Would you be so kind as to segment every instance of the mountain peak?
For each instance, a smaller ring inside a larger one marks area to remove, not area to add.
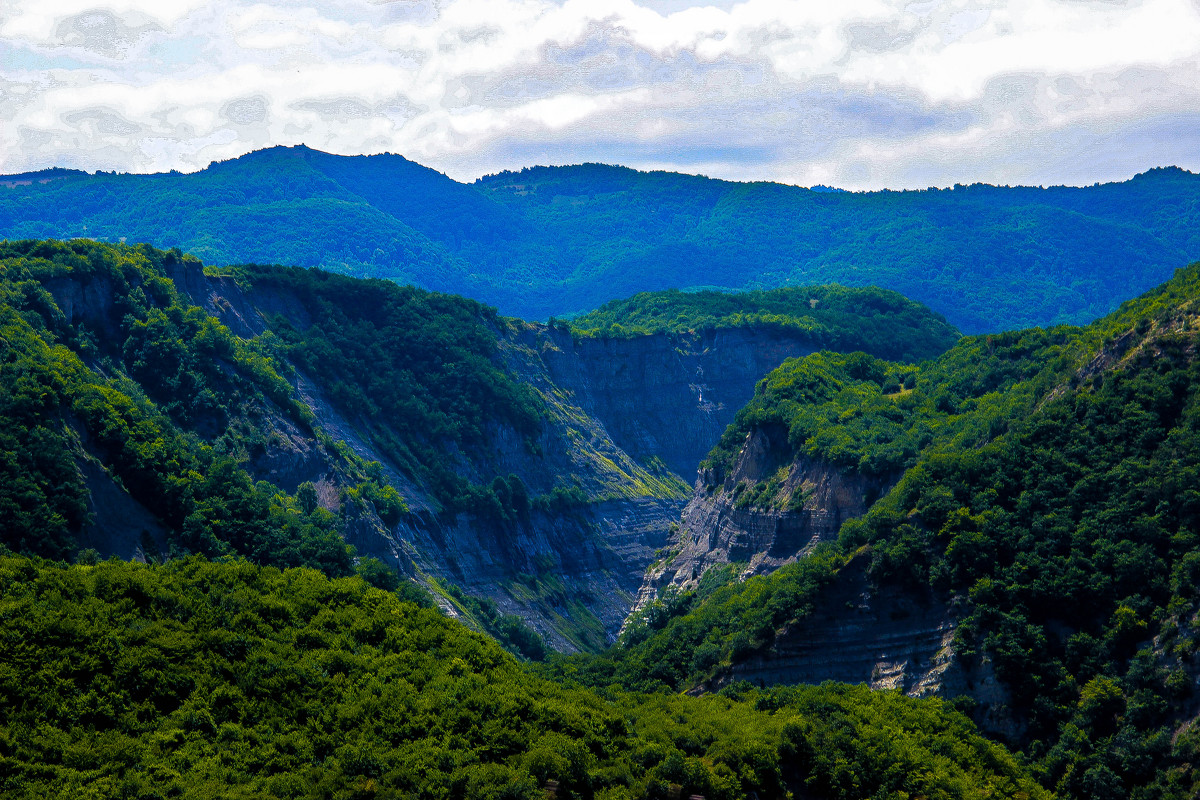
[[[1141,173],[1136,174],[1132,180],[1170,179],[1171,178],[1193,177],[1197,174],[1174,165],[1155,167]]]

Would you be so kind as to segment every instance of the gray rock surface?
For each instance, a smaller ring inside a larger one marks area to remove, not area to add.
[[[672,555],[647,570],[634,610],[639,609],[668,588],[693,589],[706,570],[722,564],[742,564],[741,577],[765,574],[805,556],[818,542],[835,539],[843,521],[864,514],[872,501],[890,488],[893,478],[871,478],[805,457],[793,458],[783,430],[755,429],[749,434],[730,473],[721,477],[708,470],[700,472],[692,497],[682,512],[680,525],[668,546]],[[778,487],[768,500],[770,505],[746,505],[738,501],[756,485],[769,480],[778,481]]]
[[[658,334],[626,339],[589,338],[572,339],[568,332],[553,330],[546,332],[555,346],[546,352],[545,361],[552,380],[573,391],[578,405],[603,423],[615,443],[636,459],[659,458],[675,473],[691,481],[698,466],[736,414],[752,398],[757,381],[789,357],[799,357],[815,351],[808,341],[795,333],[767,328],[738,328],[679,334]]]
[[[1014,739],[1022,733],[1009,710],[1009,698],[987,662],[963,664],[954,649],[960,614],[957,604],[922,587],[872,584],[866,573],[869,553],[854,557],[817,599],[813,612],[776,632],[771,643],[721,670],[707,682],[691,689],[693,693],[710,692],[742,680],[761,686],[832,681],[866,684],[877,689],[898,690],[917,697],[968,695],[976,701],[975,718],[987,731]],[[835,539],[844,521],[861,515],[896,482],[898,476],[873,477],[792,453],[785,430],[762,426],[749,432],[728,475],[703,469],[669,546],[669,555],[648,569],[633,613],[668,591],[694,589],[708,568],[736,563],[741,579],[772,572],[809,554],[818,543]]]

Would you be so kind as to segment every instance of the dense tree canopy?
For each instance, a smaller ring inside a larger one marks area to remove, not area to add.
[[[767,576],[739,582],[734,567],[708,573],[695,592],[660,597],[611,652],[528,667],[438,613],[423,594],[371,560],[355,565],[342,537],[346,510],[361,506],[394,525],[408,509],[381,471],[318,433],[292,382],[300,369],[376,436],[392,435],[397,462],[447,491],[493,498],[499,514],[518,518],[540,505],[511,474],[481,486],[453,482],[435,455],[447,441],[461,453],[481,444],[484,414],[526,435],[536,431],[537,407],[493,356],[504,318],[468,300],[312,272],[245,267],[224,273],[251,291],[286,291],[307,315],[277,317],[261,336],[239,337],[179,292],[166,273],[201,266],[180,252],[82,241],[0,243],[0,535],[0,577],[0,783],[6,796],[187,797],[540,796],[551,780],[560,797],[795,796],[858,798],[1027,796],[1181,798],[1195,795],[1200,743],[1185,723],[1195,687],[1200,581],[1200,359],[1200,264],[1092,325],[968,337],[937,358],[913,365],[830,351],[787,362],[766,378],[709,459],[715,474],[727,469],[746,433],[768,425],[784,430],[792,454],[898,480],[892,490],[811,557]],[[960,602],[956,655],[967,668],[987,663],[1003,683],[1031,773],[947,705],[843,687],[732,691],[696,700],[671,693],[696,686],[771,643],[781,626],[799,626],[849,563],[865,564],[874,583],[916,587]],[[101,474],[158,518],[176,555],[161,566],[106,562],[79,551],[77,535],[89,523],[88,484]],[[341,514],[323,509],[311,482],[290,491],[253,478],[249,468],[269,420],[311,433],[346,477]],[[738,300],[714,295],[667,306],[643,297],[620,312],[649,325],[737,324]],[[544,656],[544,645],[509,614],[445,587],[464,612],[526,658]],[[854,306],[874,296],[847,292]],[[767,495],[749,490],[746,508]]]
[[[456,474],[445,453],[450,445],[469,452],[487,445],[486,433],[497,425],[509,425],[531,445],[539,430],[542,411],[533,393],[497,363],[497,336],[503,323],[494,310],[460,297],[429,292],[384,281],[355,279],[321,271],[250,265],[228,271],[254,290],[281,292],[299,301],[309,324],[300,326],[281,313],[268,321],[281,343],[281,355],[323,387],[334,403],[351,419],[365,423],[378,444],[406,471],[430,485],[436,497],[452,509],[474,509],[484,505],[491,488],[471,484]]]
[[[816,348],[846,352],[865,351],[894,360],[917,361],[940,354],[957,340],[958,333],[936,313],[895,293],[873,288],[856,289],[833,285],[735,293],[710,291],[682,292],[677,290],[640,293],[628,299],[611,301],[598,309],[569,321],[573,332],[589,336],[633,336],[654,333],[674,333],[742,327],[775,328],[802,333]]]
[[[163,522],[174,548],[217,555],[236,552],[266,563],[318,566],[340,575],[350,570],[350,557],[332,514],[321,508],[302,509],[291,496],[266,482],[254,482],[242,463],[265,435],[254,426],[272,403],[304,425],[308,411],[292,400],[280,365],[255,341],[244,341],[180,297],[161,270],[183,257],[177,253],[90,243],[18,242],[0,244],[0,329],[6,346],[0,352],[0,471],[0,507],[6,511],[1,544],[26,552],[62,558],[78,549],[77,536],[87,522],[88,491],[78,464],[97,459],[131,496]],[[46,287],[60,281],[107,290],[112,307],[90,309],[91,315],[71,325]]]
[[[834,686],[696,698],[592,691],[531,676],[490,640],[357,578],[333,580],[313,570],[261,568],[236,559],[214,563],[195,557],[156,567],[114,561],[75,567],[0,555],[0,608],[5,617],[0,652],[0,792],[6,797],[183,798],[542,798],[550,786],[559,798],[704,797],[929,798],[1047,797],[1009,753],[979,736],[967,719],[941,703]]]

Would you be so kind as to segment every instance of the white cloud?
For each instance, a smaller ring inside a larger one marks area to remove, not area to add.
[[[1191,0],[952,0],[911,3],[900,0],[753,0],[699,4],[676,0],[426,0],[256,3],[243,0],[11,0],[0,12],[0,172],[62,164],[120,170],[195,169],[264,145],[300,143],[347,154],[391,149],[464,179],[501,168],[595,160],[704,172],[715,176],[868,187],[944,184],[977,180],[1051,182],[1068,173],[1086,182],[1121,177],[1166,162],[1200,169],[1200,149],[1181,121],[1200,114],[1200,12]],[[1093,154],[1094,175],[1071,159],[1076,147]]]

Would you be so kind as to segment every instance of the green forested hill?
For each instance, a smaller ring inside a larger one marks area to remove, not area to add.
[[[0,244],[0,475],[0,544],[26,552],[64,558],[79,549],[78,535],[89,523],[89,489],[80,465],[99,462],[111,480],[152,513],[168,532],[168,540],[146,550],[164,546],[216,555],[234,552],[276,564],[318,566],[336,575],[350,570],[350,558],[332,515],[248,474],[244,461],[264,443],[263,420],[272,413],[306,429],[311,423],[309,411],[294,400],[280,363],[262,339],[244,340],[181,298],[162,270],[182,258],[178,253],[81,243],[30,242]],[[103,295],[84,323],[72,324],[46,287],[68,276],[95,280]]]
[[[955,342],[959,333],[939,316],[930,314],[928,309],[896,293],[874,288],[851,288],[833,285],[732,293],[711,291],[683,292],[676,290],[641,293],[627,299],[613,301],[570,321],[571,328],[582,335],[612,337],[749,327],[790,329],[807,334],[816,348],[846,352],[865,351],[896,360],[919,361],[941,354]]]
[[[0,188],[0,237],[94,237],[184,248],[211,263],[278,262],[384,278],[474,297],[512,315],[535,318],[578,313],[639,292],[694,287],[756,289],[829,283],[884,287],[928,305],[967,333],[1035,325],[1087,322],[1112,310],[1121,301],[1169,277],[1174,266],[1200,255],[1200,178],[1176,168],[1152,170],[1124,183],[1080,188],[961,186],[939,191],[832,193],[768,183],[734,183],[671,173],[646,173],[610,166],[540,167],[488,176],[468,186],[395,155],[344,158],[299,147],[262,150],[190,175],[87,175],[70,171],[27,175]]]
[[[695,593],[662,598],[604,658],[557,660],[536,676],[484,638],[363,580],[394,589],[397,577],[370,560],[356,565],[341,535],[367,517],[381,525],[407,518],[408,508],[383,471],[325,432],[299,388],[301,370],[374,437],[404,466],[464,505],[492,503],[506,534],[531,513],[572,515],[571,502],[539,508],[510,478],[482,485],[438,463],[438,444],[459,455],[480,446],[484,410],[513,430],[512,450],[531,449],[540,411],[493,350],[508,322],[472,301],[299,270],[245,267],[204,275],[194,258],[145,246],[26,241],[0,244],[0,601],[0,792],[6,796],[192,797],[539,796],[550,779],[562,796],[709,797],[961,797],[1186,798],[1196,793],[1196,638],[1200,553],[1198,530],[1200,264],[1093,325],[967,337],[939,358],[913,365],[824,351],[773,371],[712,454],[707,472],[720,485],[740,443],[756,426],[782,429],[793,454],[851,471],[904,477],[837,541],[773,575],[739,583],[732,568],[709,573]],[[849,562],[863,566],[874,583],[944,596],[958,615],[956,657],[967,671],[987,665],[1004,687],[1028,770],[948,705],[841,687],[754,690],[742,685],[697,701],[671,693],[721,676],[804,618]],[[79,547],[99,480],[148,508],[166,540],[145,551],[165,564],[102,563]],[[271,294],[278,312],[260,334],[236,335],[183,293],[169,274]],[[253,477],[262,457],[289,439],[311,441],[336,481],[334,503],[309,482],[287,487]],[[789,507],[766,480],[741,488],[744,509]],[[526,587],[563,606],[572,598],[542,571]],[[731,301],[710,296],[683,317],[702,321]],[[477,602],[500,636],[516,622]],[[538,646],[518,628],[508,644]],[[646,325],[683,323],[650,313]],[[423,600],[407,582],[398,592]]]
[[[175,546],[214,555],[231,551],[280,565],[316,564],[317,555],[282,554],[309,539],[337,552],[319,558],[344,558],[328,513],[307,503],[300,514],[290,493],[249,478],[246,463],[264,452],[280,418],[320,445],[386,516],[404,503],[389,496],[360,460],[327,440],[291,383],[295,367],[307,370],[351,417],[388,416],[397,463],[415,477],[429,479],[448,505],[471,496],[471,486],[442,464],[436,445],[479,446],[484,426],[505,420],[526,433],[536,431],[538,411],[531,396],[496,364],[495,313],[471,301],[395,285],[280,268],[239,268],[236,278],[252,286],[282,289],[320,315],[302,332],[280,316],[275,329],[250,338],[239,337],[179,292],[167,275],[173,269],[200,269],[196,259],[170,251],[79,242],[28,241],[0,243],[0,310],[5,346],[0,365],[0,423],[5,430],[0,505],[7,511],[3,542],[24,551],[52,556],[69,555],[85,518],[87,492],[76,462],[97,459],[125,489],[164,523]]]
[[[698,793],[709,798],[936,798],[1049,797],[1008,752],[980,736],[967,719],[944,704],[837,685],[697,698],[593,691],[532,677],[494,643],[439,615],[354,578],[332,580],[315,570],[260,568],[235,559],[216,563],[197,557],[151,566],[112,561],[75,567],[0,554],[0,794],[7,798],[535,798],[674,798]]]
[[[639,290],[702,285],[757,288],[830,282],[883,286],[932,307],[965,332],[979,332],[1095,319],[1129,297],[1169,277],[1175,266],[1196,256],[1197,177],[1176,169],[1154,170],[1125,183],[1085,188],[1015,188],[978,185],[944,190],[860,193],[826,193],[767,183],[729,183],[667,173],[643,173],[599,164],[560,168],[535,168],[483,178],[475,185],[556,233],[572,256],[564,282],[607,287],[618,297]],[[588,287],[593,301],[576,307],[590,307],[606,299]]]
[[[1182,798],[1195,796],[1200,779],[1194,768],[1200,745],[1191,727],[1197,716],[1197,614],[1200,609],[1200,357],[1200,263],[1179,271],[1172,280],[1085,329],[1065,327],[965,338],[942,357],[915,367],[854,355],[819,354],[787,362],[769,376],[710,457],[711,491],[718,492],[749,430],[767,427],[781,428],[795,457],[822,460],[846,470],[903,476],[863,517],[843,524],[838,542],[767,577],[733,581],[736,570],[713,571],[694,593],[663,598],[606,658],[562,663],[555,669],[601,685],[613,681],[684,688],[704,681],[768,646],[783,625],[802,625],[823,591],[850,560],[866,564],[873,584],[933,593],[958,606],[955,656],[966,670],[992,669],[1009,694],[985,701],[1016,720],[1017,740],[1043,784],[1070,798]],[[738,487],[752,506],[779,507],[772,483]]]
[[[253,292],[281,294],[297,303],[308,319],[301,325],[280,313],[267,320],[282,357],[322,386],[342,413],[368,427],[377,445],[406,473],[427,483],[437,500],[451,510],[471,510],[488,501],[486,490],[457,475],[444,452],[450,445],[470,455],[487,446],[486,431],[497,424],[508,424],[530,444],[539,431],[542,410],[533,392],[499,363],[497,338],[502,322],[494,310],[473,301],[374,279],[359,279],[313,270],[243,265],[225,272]]]

